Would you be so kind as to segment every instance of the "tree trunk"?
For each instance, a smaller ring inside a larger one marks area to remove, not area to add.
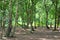
[[[18,0],[16,0],[16,9],[15,20],[15,27],[14,25],[12,36],[11,34],[12,37],[15,36],[16,27],[18,27],[17,23],[18,25]]]
[[[34,27],[32,25],[33,21],[33,17],[34,11],[33,13],[34,10],[34,5],[35,7],[34,3],[34,0],[31,0],[32,3],[30,13],[30,18],[31,30],[34,31]]]
[[[9,25],[6,33],[6,37],[10,37],[11,32],[12,28],[12,0],[10,0],[9,3],[9,24],[7,25]]]
[[[5,10],[3,10],[4,12],[3,13],[2,24],[2,28],[5,32]]]
[[[56,3],[55,8],[55,25],[54,30],[57,30],[56,24],[57,14],[57,0],[56,1],[55,5]]]
[[[58,15],[57,24],[57,29],[59,26],[59,17]]]
[[[49,29],[48,24],[48,11],[47,6],[45,2],[47,0],[44,0],[44,3],[46,15],[46,25],[47,29]]]
[[[48,12],[46,10],[46,25],[47,29],[49,29],[48,24]]]
[[[31,27],[31,31],[34,31],[34,29],[32,25],[32,22],[30,23]]]

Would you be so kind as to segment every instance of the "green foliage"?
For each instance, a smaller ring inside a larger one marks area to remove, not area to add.
[[[46,19],[46,16],[44,4],[44,0],[18,0],[18,18],[19,16],[18,20],[21,20],[17,22],[19,23],[24,22],[27,23],[29,21],[35,22],[36,24],[40,22],[42,25],[42,23],[45,24],[46,22],[45,23]],[[52,23],[50,22],[54,23],[54,19],[55,7],[53,4],[55,4],[56,0],[46,0],[45,2],[47,10],[48,10],[48,24]],[[6,20],[10,19],[8,17],[9,10],[8,12],[9,6],[8,8],[9,4],[9,0],[6,0],[5,3],[5,5],[3,1],[4,0],[0,0],[0,11],[2,11],[2,8],[6,10],[6,14],[5,12],[7,19]],[[13,20],[12,21],[14,22],[16,10],[16,0],[12,0],[12,18]],[[60,0],[58,0],[58,14],[57,12],[58,16],[60,12]],[[2,13],[2,12],[0,12],[0,20],[1,18],[2,16],[3,18]],[[4,11],[4,10],[3,9],[3,11]],[[28,21],[27,22],[27,20],[28,20]],[[20,22],[20,21],[21,21],[22,22]],[[8,23],[7,22],[7,24],[8,24]]]

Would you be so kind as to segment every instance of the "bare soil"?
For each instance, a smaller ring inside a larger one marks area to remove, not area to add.
[[[35,29],[35,30],[32,34],[30,30],[31,29],[27,29],[25,30],[21,28],[17,28],[15,33],[15,37],[9,37],[11,38],[3,37],[3,39],[0,39],[1,40],[60,40],[60,31],[55,31],[49,30],[45,28],[39,28]],[[1,32],[0,34],[1,36]]]

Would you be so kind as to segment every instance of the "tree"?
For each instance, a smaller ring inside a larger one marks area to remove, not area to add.
[[[18,25],[18,6],[19,8],[18,4],[18,0],[16,0],[16,8],[15,19],[15,25],[13,29],[13,32],[11,36],[13,37],[15,35],[16,27],[18,27],[17,23]]]
[[[9,25],[7,29],[6,36],[6,37],[10,37],[11,32],[12,28],[12,0],[9,0],[9,24],[7,25]]]
[[[44,3],[46,15],[46,25],[47,29],[49,29],[48,24],[48,7],[45,2],[47,0],[44,0]]]
[[[57,14],[57,7],[58,1],[57,0],[53,1],[55,2],[55,25],[54,30],[56,30],[57,26],[56,28],[56,24]]]

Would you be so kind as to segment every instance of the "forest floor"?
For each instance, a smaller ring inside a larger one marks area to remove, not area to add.
[[[1,40],[60,40],[60,31],[55,31],[49,30],[45,28],[39,28],[35,29],[35,30],[32,34],[29,29],[25,30],[25,31],[21,28],[17,28],[16,33],[15,31],[15,36],[17,37],[9,38],[3,37],[3,39],[0,39]],[[60,29],[59,28],[59,30],[60,30]]]

